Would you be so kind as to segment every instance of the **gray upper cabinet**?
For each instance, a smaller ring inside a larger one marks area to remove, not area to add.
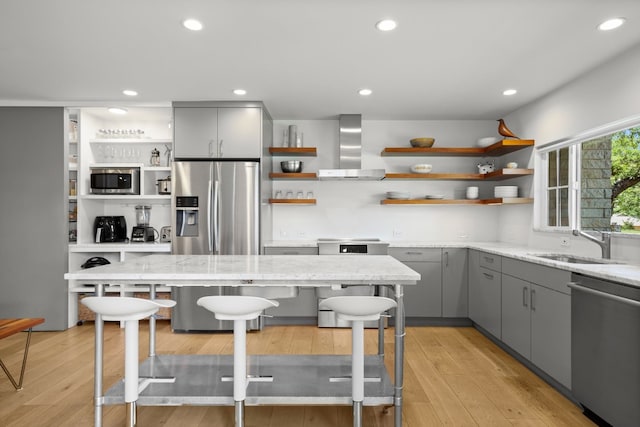
[[[469,318],[478,325],[493,335],[497,338],[501,338],[501,275],[500,271],[502,258],[499,256],[474,250],[469,250]]]
[[[442,316],[446,318],[464,318],[468,317],[468,269],[467,265],[468,261],[468,250],[465,248],[446,248],[442,250]]]
[[[260,158],[262,149],[262,109],[258,107],[210,107],[180,106],[174,108],[174,155],[175,159],[188,158]]]
[[[415,286],[404,286],[404,298],[405,316],[408,318],[431,317],[442,317],[442,284],[441,249],[427,248],[389,248],[389,254],[420,274],[421,278]]]

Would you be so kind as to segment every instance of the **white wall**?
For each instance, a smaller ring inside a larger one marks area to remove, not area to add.
[[[640,46],[637,46],[548,95],[516,111],[505,118],[510,128],[519,135],[535,139],[538,145],[574,136],[585,131],[623,119],[640,115]],[[508,227],[500,228],[498,234],[499,241],[527,243],[531,246],[559,250],[568,250],[586,255],[599,256],[600,252],[598,246],[579,237],[571,237],[571,248],[559,247],[560,237],[568,234],[535,232],[532,228],[533,210],[532,206],[523,206],[513,209],[501,210],[499,214],[501,224],[508,224]],[[620,237],[614,239],[611,257],[637,261],[640,257],[640,240]]]
[[[310,240],[322,237],[377,237],[390,241],[428,241],[473,240],[493,241],[497,239],[497,220],[500,207],[452,205],[430,206],[385,206],[380,204],[387,191],[408,191],[414,197],[443,194],[446,198],[462,198],[466,187],[470,185],[479,185],[481,197],[488,197],[493,191],[494,183],[475,183],[471,182],[391,180],[375,181],[273,181],[274,191],[280,190],[306,193],[312,191],[318,203],[314,206],[273,205],[273,240]],[[476,121],[379,121],[363,119],[363,143],[362,169],[383,168],[388,172],[408,172],[411,165],[418,163],[431,163],[434,167],[433,172],[446,172],[477,173],[478,158],[422,157],[381,157],[383,147],[409,146],[409,139],[421,136],[434,136],[436,146],[473,146],[479,137],[496,135],[497,124],[494,120]],[[299,158],[304,161],[303,172],[315,172],[319,169],[338,168],[338,119],[318,121],[274,121],[274,144],[282,145],[284,128],[293,123],[304,136],[304,145],[317,147],[318,157]],[[279,161],[293,158],[275,156],[272,160],[275,173],[280,171]]]

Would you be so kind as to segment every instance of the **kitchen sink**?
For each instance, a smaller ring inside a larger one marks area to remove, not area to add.
[[[536,257],[562,262],[577,264],[622,264],[622,262],[606,259],[602,259],[583,257],[565,254],[529,254]]]

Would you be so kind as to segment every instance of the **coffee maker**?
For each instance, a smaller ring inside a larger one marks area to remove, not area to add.
[[[136,211],[136,226],[133,227],[131,241],[134,242],[155,242],[155,230],[150,225],[149,227],[151,206],[139,205],[135,207]]]

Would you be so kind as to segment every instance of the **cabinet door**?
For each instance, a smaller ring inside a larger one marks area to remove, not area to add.
[[[523,280],[507,275],[502,274],[502,315],[501,319],[502,327],[502,341],[516,351],[529,360],[531,353],[531,336],[530,293],[533,285]]]
[[[533,284],[531,299],[531,361],[545,372],[568,388],[571,389],[571,296],[566,294]]]
[[[404,295],[405,317],[442,317],[442,290],[441,263],[437,262],[421,262],[407,261],[403,263],[420,274],[421,278],[415,286],[404,286]]]
[[[174,156],[176,159],[187,158],[209,158],[216,157],[218,138],[218,108],[196,107],[179,107],[174,109]]]
[[[479,274],[469,282],[469,316],[472,320],[497,338],[501,338],[501,273],[478,266],[474,268]]]
[[[467,249],[457,248],[449,248],[443,249],[442,260],[442,294],[443,292],[442,313],[443,317],[468,317],[468,286]]]
[[[262,133],[261,120],[262,109],[254,107],[246,107],[242,108],[218,108],[218,143],[220,146],[220,157],[229,158],[261,158],[261,137]]]

